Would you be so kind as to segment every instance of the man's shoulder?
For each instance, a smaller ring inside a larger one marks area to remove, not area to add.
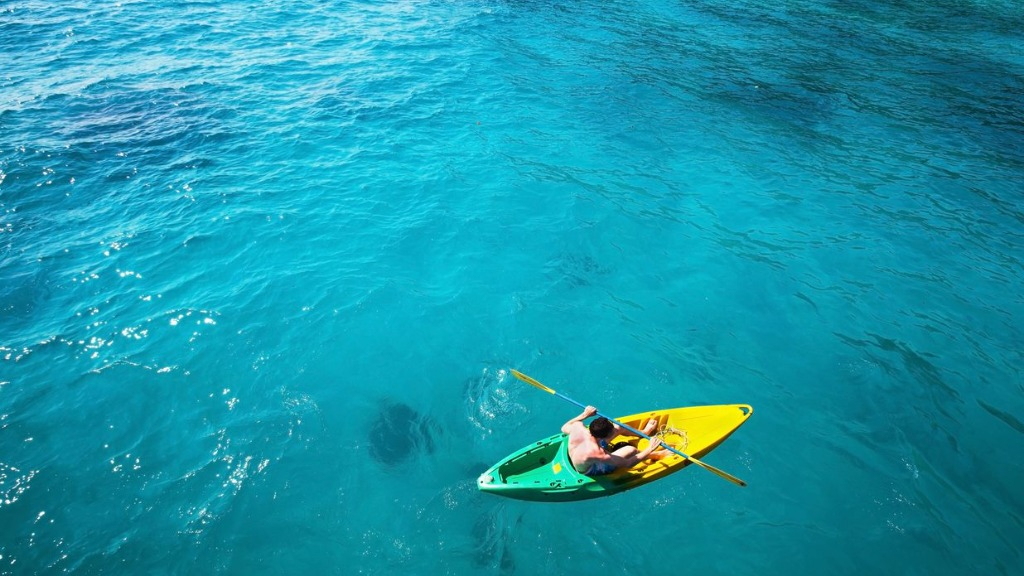
[[[581,422],[573,422],[570,426],[570,436],[578,436],[582,437],[583,434],[589,435],[589,430],[586,425]]]

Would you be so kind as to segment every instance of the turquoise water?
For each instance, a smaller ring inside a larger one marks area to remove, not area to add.
[[[1,3],[0,33],[0,574],[487,574],[1021,574],[1024,536],[1024,296],[1024,8],[1007,1],[559,2],[398,2]],[[510,378],[512,366],[608,413],[626,414],[655,407],[743,402],[756,407],[751,420],[705,460],[749,482],[743,490],[695,467],[651,485],[604,500],[554,506],[505,500],[476,492],[476,475],[514,449],[552,433],[578,409]]]

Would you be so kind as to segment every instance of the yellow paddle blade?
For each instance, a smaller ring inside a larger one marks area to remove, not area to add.
[[[741,487],[747,486],[746,482],[722,470],[691,457],[687,458],[692,462],[697,464],[707,470]]]
[[[555,394],[554,390],[542,384],[538,381],[514,369],[511,369],[511,373],[517,378],[533,386],[538,388],[551,394]]]

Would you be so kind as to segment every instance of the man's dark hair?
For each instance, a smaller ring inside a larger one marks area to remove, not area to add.
[[[605,438],[613,432],[614,428],[613,424],[605,417],[599,417],[592,421],[589,426],[590,433],[596,438]]]

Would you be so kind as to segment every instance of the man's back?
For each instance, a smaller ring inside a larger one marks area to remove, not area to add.
[[[606,449],[606,444],[620,434],[638,436],[636,433],[627,431],[603,417],[597,419],[588,426],[582,423],[585,419],[597,413],[596,407],[588,406],[580,415],[562,425],[562,432],[568,434],[568,450],[570,459],[575,469],[581,473],[593,476],[607,474],[619,468],[628,468],[651,456],[660,457],[660,453],[654,454],[661,444],[660,438],[652,438],[650,444],[642,451],[638,451],[635,444],[623,442],[619,445]],[[642,435],[649,438],[656,425],[656,420],[650,419]]]
[[[584,424],[577,422],[572,425],[569,433],[568,446],[569,457],[577,471],[587,473],[593,464],[604,459],[608,455]]]

